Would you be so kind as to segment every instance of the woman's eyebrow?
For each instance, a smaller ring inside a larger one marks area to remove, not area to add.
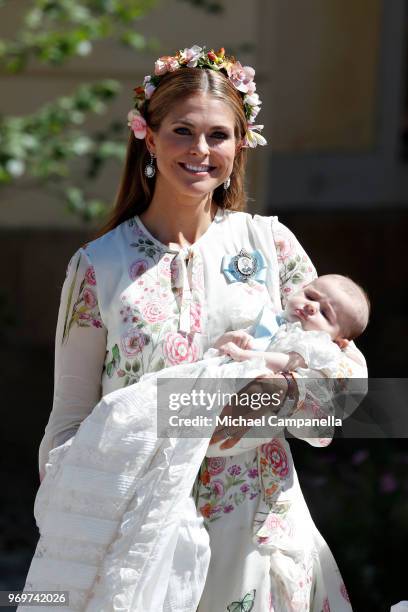
[[[183,124],[189,127],[195,127],[195,124],[187,120],[183,119],[177,119],[173,121],[172,121],[171,125],[178,124]],[[228,131],[231,129],[225,126],[215,125],[217,126],[211,126],[210,129],[213,130],[224,130]]]

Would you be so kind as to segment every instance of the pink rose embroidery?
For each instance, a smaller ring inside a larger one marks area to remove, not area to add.
[[[144,333],[137,328],[133,328],[128,330],[121,338],[121,342],[124,353],[129,356],[133,356],[139,353],[143,350],[143,347],[147,344],[148,338]]]
[[[190,335],[185,336],[179,333],[168,332],[165,337],[163,349],[165,357],[171,365],[175,365],[183,363],[190,363],[196,361],[198,357],[198,347]]]
[[[93,266],[90,266],[86,271],[85,275],[86,283],[90,285],[96,285],[95,273],[94,268]]]
[[[226,463],[226,458],[224,457],[210,457],[207,461],[207,466],[208,472],[212,475],[216,475],[220,473],[224,470]]]
[[[167,310],[164,308],[163,301],[156,298],[150,301],[144,306],[142,310],[142,314],[145,320],[150,323],[154,323],[166,319],[167,315]]]
[[[83,299],[85,304],[87,308],[91,309],[92,308],[96,305],[97,301],[96,297],[94,293],[91,289],[85,288],[83,292]]]
[[[211,481],[211,485],[212,493],[213,493],[215,497],[222,497],[224,494],[224,485],[221,479],[215,479]]]
[[[285,260],[289,257],[293,250],[293,246],[292,242],[289,237],[285,236],[281,234],[277,233],[275,236],[275,242],[277,250],[278,260],[281,262]]]
[[[286,479],[289,474],[289,467],[287,455],[281,443],[277,440],[272,440],[272,441],[262,445],[261,450],[264,456],[267,460],[273,472],[281,478]]]
[[[129,275],[132,281],[133,281],[147,270],[147,261],[143,259],[140,259],[136,260],[130,265],[129,270]]]

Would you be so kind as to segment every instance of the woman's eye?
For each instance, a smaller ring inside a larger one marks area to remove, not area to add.
[[[189,128],[185,127],[180,127],[178,128],[174,129],[175,133],[182,135],[190,134],[190,132]]]
[[[224,139],[228,138],[228,134],[224,133],[226,132],[216,131],[218,132],[213,132],[212,137],[218,139]]]

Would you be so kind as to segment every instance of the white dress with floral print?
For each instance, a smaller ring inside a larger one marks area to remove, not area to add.
[[[172,250],[152,237],[137,216],[127,221],[107,234],[79,249],[71,259],[62,291],[56,336],[54,403],[39,453],[40,474],[43,478],[49,451],[71,437],[102,396],[137,382],[142,375],[176,365],[196,362],[220,334],[232,328],[231,311],[225,312],[224,304],[245,302],[245,309],[237,308],[239,327],[252,324],[264,304],[280,311],[286,295],[316,277],[314,268],[293,234],[275,218],[219,210],[211,226],[197,242],[185,251]],[[215,612],[227,610],[250,610],[261,612],[351,610],[346,591],[331,553],[313,524],[298,483],[288,443],[282,439],[274,439],[258,448],[235,456],[205,458],[194,487],[194,497],[209,534],[211,555],[205,586],[198,608],[199,612]],[[236,255],[241,249],[261,251],[267,265],[266,282],[230,283],[220,269],[224,254]],[[329,374],[333,377],[346,376],[365,377],[365,360],[352,344]],[[310,402],[305,391],[298,408],[307,410]],[[168,610],[189,610],[181,606],[162,608]],[[327,444],[327,440],[314,440],[314,444]]]

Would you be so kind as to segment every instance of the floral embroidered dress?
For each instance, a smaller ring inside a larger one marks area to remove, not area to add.
[[[232,328],[231,314],[222,306],[231,302],[247,304],[234,324],[243,327],[252,323],[264,304],[280,311],[286,295],[315,277],[315,270],[294,236],[277,219],[219,210],[208,231],[187,250],[172,250],[152,237],[137,216],[77,251],[70,261],[62,293],[56,336],[54,406],[39,450],[40,475],[44,476],[49,451],[70,438],[100,399],[112,391],[133,385],[144,374],[172,366],[196,362],[220,334]],[[198,608],[199,612],[234,610],[275,611],[310,610],[314,612],[350,610],[346,591],[330,551],[313,524],[299,486],[288,443],[282,439],[274,439],[258,448],[229,457],[207,457],[202,464],[194,489],[194,497],[209,534],[211,555],[205,586]],[[220,265],[225,254],[234,255],[242,249],[261,252],[266,263],[266,276],[263,281],[229,282]],[[330,372],[330,376],[366,376],[364,359],[352,344]],[[308,411],[315,401],[302,386],[299,378],[301,401],[296,409]],[[314,445],[326,444],[327,440],[314,440]],[[303,377],[314,374],[304,370]]]

